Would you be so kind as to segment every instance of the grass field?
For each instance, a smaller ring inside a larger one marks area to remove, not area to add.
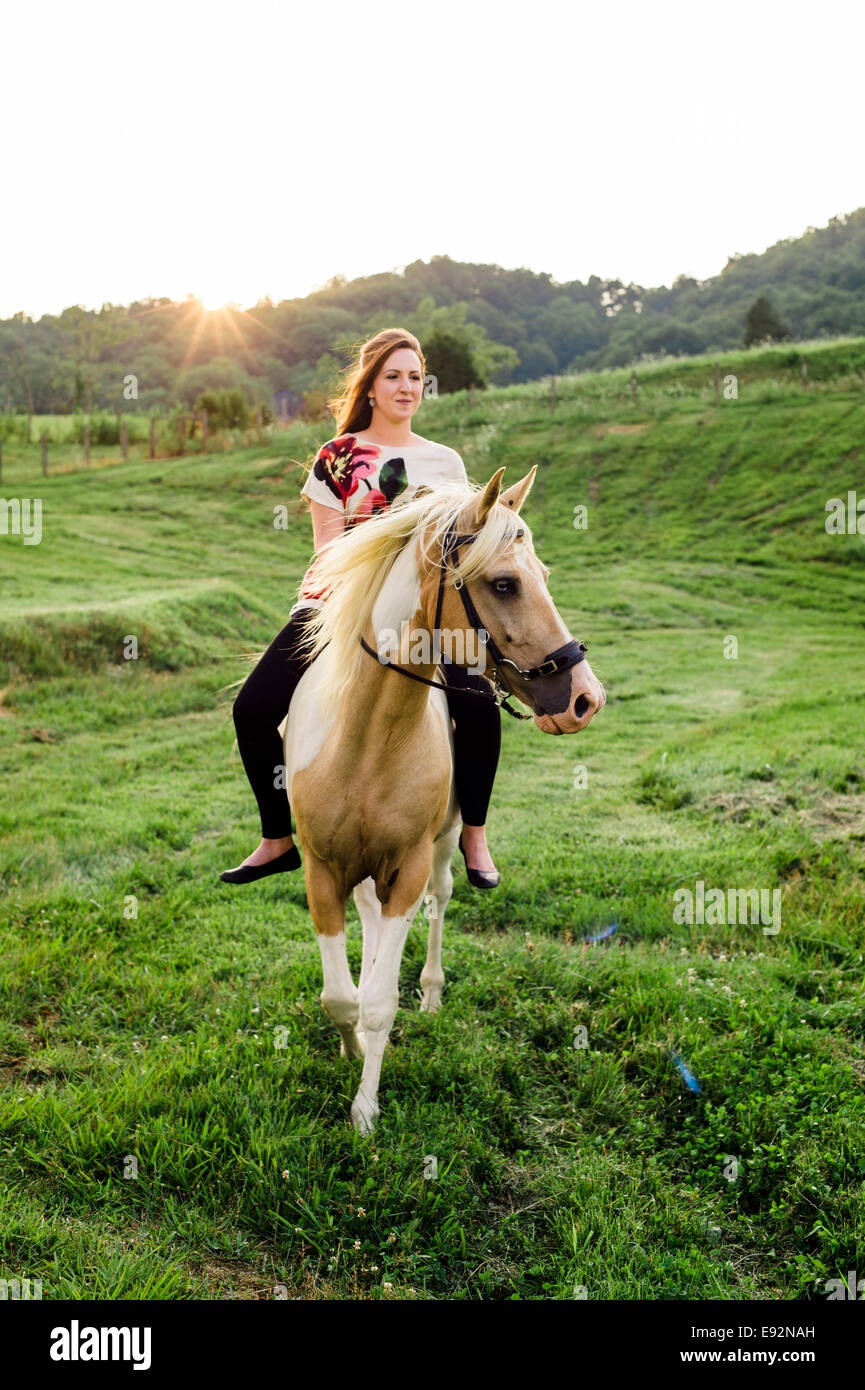
[[[39,477],[38,452],[5,455],[2,493],[43,498],[42,544],[0,535],[0,887],[0,1277],[41,1278],[44,1298],[260,1298],[343,1298],[700,1299],[825,1297],[825,1280],[865,1266],[865,1020],[862,989],[865,948],[865,537],[825,533],[825,501],[864,488],[865,403],[851,354],[823,374],[810,347],[811,387],[761,353],[741,354],[738,400],[719,401],[690,363],[641,370],[636,406],[624,372],[559,382],[555,415],[544,385],[425,402],[414,428],[458,449],[478,482],[505,463],[508,484],[540,464],[526,514],[558,604],[607,688],[609,705],[583,736],[555,740],[507,719],[489,833],[503,885],[491,895],[471,891],[460,868],[445,931],[443,1012],[432,1018],[417,1010],[425,924],[416,920],[404,956],[401,1005],[383,1070],[381,1122],[372,1141],[356,1137],[347,1119],[360,1065],[339,1060],[337,1034],[321,1010],[319,956],[299,874],[233,892],[216,877],[257,842],[253,803],[233,743],[230,685],[283,622],[312,545],[297,465],[327,428],[297,425],[255,450]],[[782,929],[677,924],[673,892],[695,885],[781,890]],[[670,1058],[683,1056],[701,1089],[693,1095]],[[581,940],[615,923],[616,933],[594,947]],[[285,505],[289,529],[274,529],[274,508]],[[588,530],[572,524],[578,504],[588,507]],[[359,967],[359,928],[351,933],[350,961]]]

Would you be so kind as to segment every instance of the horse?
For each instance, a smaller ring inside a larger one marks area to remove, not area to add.
[[[350,1110],[356,1131],[369,1135],[379,1114],[378,1093],[384,1051],[397,1009],[400,963],[409,928],[425,898],[430,906],[427,953],[420,979],[423,1012],[437,1012],[444,984],[441,957],[444,915],[452,894],[451,861],[462,826],[453,783],[453,733],[439,669],[442,641],[480,636],[491,699],[521,701],[541,731],[556,736],[581,731],[605,703],[605,694],[585,655],[585,644],[571,638],[546,586],[550,572],[535,555],[530,530],[518,515],[535,479],[536,468],[502,493],[503,467],[482,487],[457,482],[422,488],[322,547],[315,570],[327,599],[305,620],[302,644],[312,659],[297,686],[283,726],[285,777],[304,863],[307,898],[320,950],[323,974],[322,1007],[341,1035],[340,1055],[363,1059],[362,1076]],[[346,953],[346,906],[351,893],[362,923],[362,965],[357,986],[351,976]]]

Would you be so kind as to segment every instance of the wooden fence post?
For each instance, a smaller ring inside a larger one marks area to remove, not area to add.
[[[28,412],[27,419],[27,427],[26,442],[29,446],[32,441],[32,414]]]
[[[121,423],[121,444],[123,460],[126,462],[128,458],[128,425],[126,417],[124,416]]]
[[[84,424],[83,429],[83,440],[85,465],[89,467],[90,463],[90,422]]]
[[[550,406],[551,412],[554,412],[556,407],[556,377],[554,373],[551,377]]]
[[[185,452],[185,416],[181,414],[179,418],[179,436],[180,446],[179,448],[180,456],[184,456]]]
[[[153,460],[156,456],[156,420],[155,416],[151,416],[150,423],[150,459]]]
[[[803,390],[808,388],[807,360],[806,356],[802,356],[801,361],[801,377]]]
[[[635,406],[637,403],[637,379],[635,371],[632,370],[630,381],[630,386],[632,402]]]
[[[42,472],[46,477],[48,473],[47,458],[47,435],[44,430],[41,435],[41,454]]]
[[[261,403],[259,402],[256,406],[256,423],[258,442],[261,442],[263,420]]]
[[[714,392],[715,402],[718,403],[720,395],[720,364],[715,361],[714,368]]]
[[[201,411],[202,435],[202,451],[204,454],[207,450],[209,426],[208,421],[208,413],[206,408]]]

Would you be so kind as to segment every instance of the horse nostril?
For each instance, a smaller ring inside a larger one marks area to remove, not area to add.
[[[582,718],[590,707],[590,702],[584,693],[577,697],[574,706],[574,713],[577,718]]]

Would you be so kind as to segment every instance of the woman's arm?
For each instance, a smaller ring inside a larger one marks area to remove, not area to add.
[[[317,555],[331,541],[343,533],[345,526],[345,516],[344,512],[315,501],[310,501],[314,539],[314,550]]]

